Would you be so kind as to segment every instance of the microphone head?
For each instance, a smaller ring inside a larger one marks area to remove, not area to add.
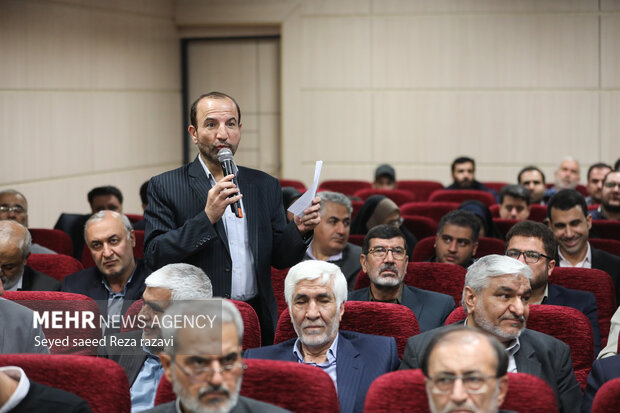
[[[233,160],[233,156],[232,151],[228,148],[224,148],[220,149],[217,155],[218,160],[220,163],[229,160]]]

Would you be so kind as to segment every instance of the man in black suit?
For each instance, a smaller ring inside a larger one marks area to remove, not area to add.
[[[609,381],[620,377],[620,355],[613,355],[613,356],[598,360],[593,363],[592,369],[588,375],[586,388],[585,388],[583,401],[581,409],[582,413],[589,413],[591,410],[593,401],[596,394],[602,385]]]
[[[558,246],[556,261],[560,267],[574,267],[593,268],[602,270],[610,275],[614,283],[616,295],[616,303],[620,305],[620,258],[591,246],[588,241],[589,232],[592,225],[592,218],[588,213],[587,205],[584,197],[576,190],[566,189],[555,194],[548,202],[547,215],[549,227],[554,233]]]
[[[601,347],[601,342],[596,299],[593,293],[571,289],[549,283],[548,279],[556,264],[554,257],[556,249],[556,244],[553,232],[542,223],[530,221],[521,221],[513,226],[506,235],[506,255],[525,263],[532,269],[533,275],[531,282],[532,293],[528,304],[542,304],[566,306],[577,309],[587,316],[592,326],[593,331],[594,355],[598,355]]]
[[[27,260],[30,254],[30,248],[32,243],[32,239],[28,229],[17,221],[7,220],[0,222],[0,277],[6,291],[14,291],[18,290],[33,291],[60,291],[60,282],[54,278],[33,269],[27,265]]]
[[[532,270],[526,265],[509,257],[497,255],[486,255],[469,267],[466,276],[462,302],[467,314],[464,324],[487,332],[503,343],[509,356],[508,372],[522,372],[538,376],[549,384],[555,393],[561,413],[578,412],[582,396],[580,388],[573,371],[569,346],[561,341],[545,334],[524,328],[529,312],[529,300],[531,293],[530,281],[532,277]],[[420,357],[431,340],[442,329],[438,328],[412,337],[408,340],[400,369],[420,368]]]
[[[319,198],[315,198],[302,217],[297,217],[287,225],[283,211],[281,190],[278,180],[260,171],[239,166],[237,174],[238,188],[233,182],[234,174],[225,176],[217,156],[220,150],[226,148],[235,153],[241,138],[240,110],[233,98],[218,92],[212,92],[198,98],[191,107],[189,132],[200,153],[193,163],[152,178],[148,186],[148,203],[146,211],[145,256],[150,266],[155,269],[172,262],[186,262],[202,268],[210,277],[213,284],[214,295],[246,301],[254,307],[260,319],[263,344],[272,343],[277,317],[277,308],[270,277],[271,266],[278,268],[288,268],[302,260],[313,230],[320,221]],[[242,217],[236,217],[229,206],[237,202],[241,203]]]

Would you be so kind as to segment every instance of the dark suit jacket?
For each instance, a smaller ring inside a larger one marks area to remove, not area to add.
[[[62,213],[55,225],[53,229],[58,229],[68,234],[72,240],[73,248],[73,255],[76,259],[81,260],[84,244],[84,226],[86,222],[91,215],[89,214],[72,214]]]
[[[92,298],[97,301],[103,316],[107,316],[107,309],[108,291],[102,283],[104,275],[94,266],[77,272],[64,278],[61,285],[62,291],[67,292],[82,294]],[[132,279],[127,285],[127,291],[123,301],[122,313],[124,314],[133,301],[141,299],[145,288],[144,280],[151,272],[142,259],[135,259],[136,265]]]
[[[212,225],[204,210],[211,185],[198,158],[193,163],[151,178],[148,187],[148,204],[144,215],[146,222],[144,253],[149,266],[156,269],[170,263],[185,262],[202,268],[211,279],[214,296],[231,298],[232,262],[224,224],[221,219]],[[302,260],[307,247],[293,221],[287,225],[282,205],[282,194],[278,180],[260,171],[239,166],[238,180],[247,220],[249,243],[253,257],[260,302],[261,328],[269,328],[272,337],[277,319],[277,308],[271,281],[271,265],[279,269],[290,267]]]
[[[591,247],[592,257],[592,268],[600,269],[608,273],[612,278],[616,292],[616,304],[620,306],[620,257],[614,255],[602,250]]]
[[[339,266],[347,281],[348,291],[353,291],[354,284],[357,276],[361,268],[360,256],[362,252],[362,248],[356,244],[347,243],[343,251],[342,250],[343,255],[342,259],[337,261],[329,261]],[[304,259],[307,260],[312,259],[308,254],[305,254]]]
[[[620,377],[620,355],[613,356],[597,360],[593,364],[592,369],[588,377],[581,410],[584,413],[589,413],[591,409],[593,400],[597,392],[602,385],[608,381]]]
[[[338,396],[341,413],[350,412],[363,412],[365,397],[369,387],[373,380],[381,375],[397,369],[399,362],[397,349],[395,340],[391,337],[369,335],[348,331],[340,331],[336,357],[336,369]],[[297,358],[292,351],[296,338],[275,345],[246,350],[244,357],[247,358],[277,360],[298,362]]]
[[[283,413],[290,412],[277,406],[241,396],[239,396],[239,400],[230,413]],[[144,413],[177,413],[176,405],[176,401],[171,402],[159,405],[151,409],[144,411]]]
[[[26,265],[24,271],[22,281],[22,286],[21,290],[26,291],[61,291],[61,283],[53,277],[33,269]]]
[[[554,391],[558,402],[560,413],[579,412],[582,396],[579,385],[574,375],[569,347],[561,341],[545,334],[528,329],[524,329],[519,339],[520,349],[515,355],[517,371],[534,375],[546,381]],[[435,329],[409,338],[401,364],[400,369],[409,369],[420,368],[420,360],[424,351],[432,338],[440,329]]]
[[[600,327],[599,325],[596,299],[593,293],[566,288],[562,286],[553,284],[548,284],[548,297],[540,304],[546,304],[571,307],[580,311],[587,316],[592,326],[593,331],[594,357],[596,357],[600,351],[601,347]]]
[[[412,286],[404,285],[401,304],[412,310],[416,317],[421,333],[443,325],[446,319],[455,307],[454,301],[452,297],[447,295],[417,288]],[[354,291],[348,295],[348,301],[369,301],[369,287],[363,289]]]
[[[110,346],[103,346],[99,348],[99,356],[113,360],[123,368],[127,376],[130,387],[131,388],[139,373],[147,357],[147,353],[142,348],[139,344],[142,336],[142,330],[136,330],[115,334],[115,336],[124,339],[135,339],[138,344],[138,347],[125,346],[118,346],[114,347]]]
[[[11,412],[20,413],[58,413],[62,412],[75,413],[90,413],[91,409],[86,401],[71,393],[45,385],[30,381],[30,388],[26,396]]]

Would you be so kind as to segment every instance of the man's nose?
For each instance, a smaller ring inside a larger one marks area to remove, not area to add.
[[[457,251],[457,240],[455,239],[448,244],[448,247],[449,251]]]
[[[518,316],[522,316],[524,315],[526,304],[522,300],[520,296],[516,296],[513,300],[511,304],[510,310],[514,315]]]
[[[222,123],[217,130],[217,132],[216,137],[220,140],[224,140],[224,141],[228,139],[228,130],[225,123]]]
[[[451,401],[459,405],[465,402],[468,398],[468,394],[463,383],[462,379],[456,379],[450,396]]]
[[[307,309],[306,310],[306,318],[314,320],[315,319],[319,318],[320,314],[318,305],[317,304],[314,300],[311,300],[308,305]]]
[[[111,247],[106,243],[104,243],[103,248],[103,256],[108,257],[112,255],[113,253],[113,251]]]

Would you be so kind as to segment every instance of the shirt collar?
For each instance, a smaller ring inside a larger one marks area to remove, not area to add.
[[[215,182],[214,179],[213,175],[208,168],[199,154],[198,157],[198,158],[206,174],[208,179],[213,183]],[[238,175],[239,171],[236,165],[237,164],[234,164],[235,172],[236,175]]]
[[[7,374],[11,378],[18,381],[18,386],[5,404],[0,409],[0,413],[10,412],[25,398],[30,388],[30,383],[24,371],[20,367],[12,366],[7,366],[5,367],[0,367],[0,372]]]
[[[404,286],[401,282],[400,286],[401,286],[398,296],[395,299],[387,301],[380,301],[375,298],[372,293],[372,288],[370,287],[368,288],[369,296],[369,301],[374,302],[382,302],[400,304],[402,303],[402,299],[404,287]]]
[[[334,340],[330,346],[327,352],[327,361],[321,364],[314,363],[310,362],[305,362],[303,355],[301,351],[301,342],[298,337],[294,343],[293,352],[299,362],[306,364],[316,365],[323,367],[328,366],[336,362],[337,347],[338,343],[339,334],[337,334]]]
[[[125,284],[122,291],[118,292],[113,291],[110,287],[106,277],[102,277],[101,282],[109,293],[118,296],[125,296],[128,286],[131,282],[134,275],[137,267],[137,263],[135,263],[135,265],[131,275],[128,280]]]

